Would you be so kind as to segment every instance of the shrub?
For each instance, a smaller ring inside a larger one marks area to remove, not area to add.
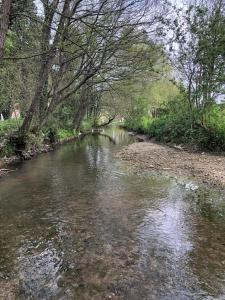
[[[7,119],[9,120],[0,121],[0,139],[2,139],[6,137],[14,132],[18,130],[18,126],[20,126],[22,122],[22,119],[17,120],[15,119]]]
[[[125,128],[133,130],[142,133],[149,134],[150,137],[153,137],[160,141],[166,142],[186,144],[199,149],[204,149],[212,151],[216,151],[220,150],[225,151],[225,115],[223,106],[215,104],[204,111],[195,108],[192,112],[192,119],[191,117],[189,109],[185,101],[176,99],[176,100],[169,102],[166,106],[165,113],[156,118],[151,118],[150,116],[134,117],[129,117],[125,122]],[[204,124],[202,124],[202,116],[204,116]]]
[[[91,130],[96,124],[96,119],[94,118],[88,118],[84,120],[83,120],[81,125],[80,128],[81,132],[86,132]]]
[[[65,139],[73,137],[77,135],[77,134],[74,130],[70,129],[59,129],[57,133],[58,140],[59,139]]]

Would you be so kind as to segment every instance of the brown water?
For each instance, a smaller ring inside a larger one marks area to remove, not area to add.
[[[114,156],[123,145],[130,143],[127,133],[118,129],[108,131],[113,141],[105,136],[90,136],[81,141],[62,146],[57,151],[40,156],[21,165],[18,170],[0,182],[0,299],[125,299],[129,300],[160,299],[170,300],[179,299],[225,299],[225,199],[222,194],[202,188],[192,192],[191,187],[177,180],[157,174],[139,173],[131,169]]]

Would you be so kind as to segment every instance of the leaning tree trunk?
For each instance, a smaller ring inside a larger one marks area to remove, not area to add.
[[[2,4],[0,4],[0,59],[3,55],[3,52],[5,39],[8,29],[9,17],[11,4],[11,0],[3,0]]]
[[[83,119],[85,115],[85,113],[89,103],[88,87],[87,84],[84,84],[81,90],[81,93],[79,101],[79,106],[74,116],[73,125],[74,123],[74,128],[77,132],[80,128],[80,126]]]
[[[26,135],[26,134],[29,130],[30,129],[33,118],[37,111],[37,109],[40,99],[41,98],[43,94],[43,90],[45,86],[45,84],[48,79],[49,65],[49,61],[42,62],[42,64],[38,79],[38,84],[37,84],[35,93],[30,106],[29,109],[26,114],[22,125],[20,131],[23,134],[21,135]]]
[[[85,115],[86,109],[86,107],[83,102],[80,107],[79,107],[77,112],[76,113],[74,117],[74,129],[77,131],[79,131],[81,123]]]

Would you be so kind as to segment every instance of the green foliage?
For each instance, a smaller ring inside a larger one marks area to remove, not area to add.
[[[61,128],[59,129],[55,126],[50,127],[46,127],[44,131],[39,131],[35,133],[30,132],[25,138],[21,136],[18,130],[18,125],[15,119],[12,119],[4,121],[0,121],[0,142],[3,142],[4,145],[1,150],[0,157],[14,155],[18,149],[25,150],[33,149],[37,150],[42,149],[45,143],[54,143],[60,140],[64,140],[79,135],[72,129],[65,129]],[[18,121],[21,125],[22,120]]]
[[[4,116],[5,118],[9,118],[13,105],[18,104],[23,116],[25,114],[33,96],[38,69],[39,57],[35,57],[31,60],[3,59],[0,63],[0,111]],[[11,7],[9,25],[9,30],[8,30],[4,45],[4,55],[7,57],[25,57],[37,52],[40,52],[40,24],[32,21],[24,15],[37,18],[35,5],[33,0],[12,0]]]
[[[11,156],[15,154],[14,151],[13,147],[12,146],[8,141],[0,151],[0,158],[3,157],[7,157]]]
[[[202,111],[195,108],[191,115],[187,103],[184,97],[180,97],[168,102],[165,106],[165,108],[162,114],[156,118],[149,115],[127,118],[125,122],[125,127],[138,132],[147,134],[152,138],[154,138],[159,141],[168,143],[185,144],[197,149],[203,149],[213,151],[225,151],[225,110],[224,106],[215,104],[206,111],[205,111],[202,118]]]
[[[183,12],[181,17],[180,12],[181,10],[177,9],[177,17],[172,24],[171,30],[174,32],[174,38],[172,38],[171,50],[176,59],[175,64],[181,76],[183,81],[187,88],[189,102],[193,107],[204,108],[209,106],[214,103],[218,95],[224,95],[224,91],[225,77],[224,73],[225,65],[225,21],[224,8],[223,1],[219,0],[213,1],[204,1],[201,3],[196,2],[196,5],[189,4]]]
[[[57,136],[59,140],[61,140],[77,136],[77,134],[74,130],[70,129],[71,130],[67,129],[59,129],[57,133]]]
[[[46,142],[54,143],[58,141],[66,139],[77,136],[78,134],[72,127],[68,128],[69,127],[63,128],[58,126],[58,124],[52,122],[48,124],[43,131],[44,138]]]
[[[165,110],[165,107],[173,106],[177,102],[170,99],[178,99],[179,92],[178,88],[167,79],[162,79],[152,82],[150,81],[145,83],[144,87],[136,89],[136,93],[137,94],[133,93],[133,98],[130,112],[126,117],[125,123],[125,127],[141,133],[149,133],[149,128],[151,127],[154,120],[152,117],[152,113],[157,110]],[[137,82],[131,87],[136,88],[138,83]]]
[[[4,50],[5,54],[9,55],[13,50],[14,48],[15,39],[15,35],[14,32],[13,32],[9,30],[8,31],[7,36],[5,40],[4,46]]]
[[[96,124],[96,119],[94,118],[87,118],[84,120],[83,121],[80,128],[81,132],[86,132],[91,130]]]
[[[153,119],[146,115],[147,116],[135,117],[131,117],[125,120],[124,127],[128,129],[130,129],[137,132],[146,134],[149,133],[149,129],[151,125]]]
[[[57,110],[55,112],[51,118],[50,119],[48,123],[49,125],[51,122],[51,126],[56,126],[57,124],[57,128],[61,128],[69,130],[73,129],[73,120],[75,112],[74,106],[73,103],[70,102],[62,107],[61,107]]]
[[[44,136],[43,132],[39,131],[41,132],[34,133],[36,134],[32,133],[29,133],[27,137],[26,138],[26,148],[29,149],[31,148],[36,149],[41,149],[43,147],[44,141],[45,136]]]
[[[171,120],[168,116],[166,117],[160,118],[153,121],[150,127],[148,132],[150,137],[154,137],[158,140],[164,142],[179,143],[189,145],[194,148],[213,151],[225,151],[225,125],[222,129],[218,126],[213,128],[208,128],[202,127],[197,124],[191,128],[191,123],[189,119],[180,116]]]
[[[1,140],[14,132],[18,130],[18,126],[20,126],[22,122],[22,121],[20,118],[18,121],[15,119],[10,119],[8,120],[0,121],[0,140]]]
[[[3,59],[0,64],[0,112],[5,119],[10,117],[13,109],[18,106],[24,119],[23,134],[27,136],[29,146],[40,147],[43,141],[53,143],[60,139],[65,139],[75,135],[74,128],[86,132],[101,123],[103,116],[117,116],[121,119],[125,117],[125,126],[136,131],[148,134],[162,141],[194,144],[200,147],[224,149],[224,108],[215,104],[217,97],[224,94],[225,79],[224,75],[225,55],[224,39],[225,27],[225,19],[221,0],[216,0],[210,5],[203,1],[177,10],[177,18],[174,13],[169,16],[171,22],[162,22],[170,37],[164,42],[176,47],[169,60],[165,47],[149,36],[147,32],[136,26],[128,30],[129,26],[119,26],[121,18],[115,18],[119,31],[110,31],[116,12],[117,1],[103,1],[97,24],[90,12],[87,17],[84,11],[82,26],[73,26],[64,18],[64,14],[58,15],[58,8],[60,11],[67,2],[57,3],[55,10],[49,1],[43,1],[44,8],[41,15],[37,13],[36,0],[12,0],[9,25],[5,43],[5,55],[8,59]],[[0,124],[0,138],[14,133],[18,128],[16,120]],[[182,82],[178,82],[179,88],[173,82],[174,71],[170,62],[174,63],[177,75]],[[94,11],[98,8],[97,4],[93,6]],[[64,30],[58,29],[61,23]],[[47,30],[53,26],[55,31]],[[104,12],[111,13],[106,17]],[[154,19],[159,21],[153,12]],[[92,31],[88,23],[93,25]],[[40,133],[33,134],[38,129]],[[70,43],[68,38],[75,43]]]

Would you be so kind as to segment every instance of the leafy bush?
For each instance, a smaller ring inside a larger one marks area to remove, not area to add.
[[[124,123],[124,127],[131,130],[136,131],[140,133],[149,133],[149,128],[152,122],[152,119],[148,116],[141,116],[143,117],[139,117],[133,118],[131,117],[127,119]]]
[[[147,134],[151,137],[153,137],[160,141],[166,142],[186,144],[199,149],[204,149],[212,151],[225,151],[225,108],[221,105],[214,104],[204,111],[196,109],[193,110],[191,115],[186,102],[182,99],[176,99],[166,104],[165,113],[156,118],[152,118],[150,115],[130,117],[125,121],[125,127],[138,132]]]
[[[81,132],[85,132],[89,131],[96,125],[95,122],[96,124],[96,119],[94,118],[88,118],[84,120],[83,121],[80,128]]]
[[[0,139],[2,139],[6,137],[14,132],[18,130],[18,126],[20,126],[22,122],[22,119],[17,120],[15,119],[7,119],[9,120],[0,121]]]
[[[58,139],[65,139],[73,137],[77,135],[77,134],[74,130],[70,129],[71,130],[67,129],[59,129],[57,135]]]
[[[36,134],[32,133],[29,133],[26,138],[26,148],[28,149],[32,148],[37,149],[43,148],[42,147],[44,143],[44,137],[45,139],[44,133],[40,131],[41,132],[34,133]]]
[[[0,152],[0,157],[6,157],[4,156],[8,157],[14,154],[15,154],[14,151],[13,147],[12,146],[8,141],[4,146],[5,147],[1,147]]]

